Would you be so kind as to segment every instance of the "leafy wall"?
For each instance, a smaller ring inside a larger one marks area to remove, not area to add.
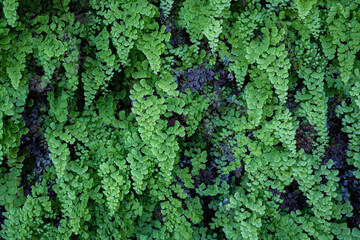
[[[100,0],[1,0],[0,31],[0,239],[302,239],[360,239],[360,25],[360,0],[340,0],[208,0]]]

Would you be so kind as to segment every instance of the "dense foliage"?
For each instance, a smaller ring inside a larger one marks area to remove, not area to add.
[[[360,239],[360,0],[136,0],[1,0],[0,33],[0,239],[296,239]]]

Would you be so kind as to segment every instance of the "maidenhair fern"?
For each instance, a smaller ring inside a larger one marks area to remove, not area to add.
[[[220,0],[132,0],[71,0],[35,1],[1,0],[0,24],[0,239],[252,239],[360,239],[359,221],[360,137],[360,25],[359,21],[360,1],[334,0],[242,0],[238,1]]]

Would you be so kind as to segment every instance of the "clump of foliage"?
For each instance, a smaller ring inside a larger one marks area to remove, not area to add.
[[[310,0],[209,0],[158,1],[142,0],[55,0],[51,1],[1,0],[0,20],[0,239],[264,239],[360,239],[360,34],[360,1]]]

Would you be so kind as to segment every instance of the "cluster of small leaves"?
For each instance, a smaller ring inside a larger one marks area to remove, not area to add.
[[[186,29],[190,36],[190,40],[194,43],[198,43],[204,37],[206,37],[210,46],[210,47],[214,53],[218,50],[219,41],[219,37],[222,31],[222,27],[223,21],[227,19],[230,14],[229,9],[230,5],[230,1],[226,0],[213,0],[209,1],[197,0],[186,0],[184,4],[179,13],[179,22],[182,27]]]
[[[150,1],[146,0],[79,0],[30,1],[2,0],[0,23],[0,239],[298,239],[360,239],[359,221],[360,137],[360,43],[360,1],[312,0],[243,0],[239,1],[219,0]]]
[[[169,15],[172,9],[174,2],[174,0],[161,0],[160,5],[160,7],[162,11],[165,18],[169,17]]]

